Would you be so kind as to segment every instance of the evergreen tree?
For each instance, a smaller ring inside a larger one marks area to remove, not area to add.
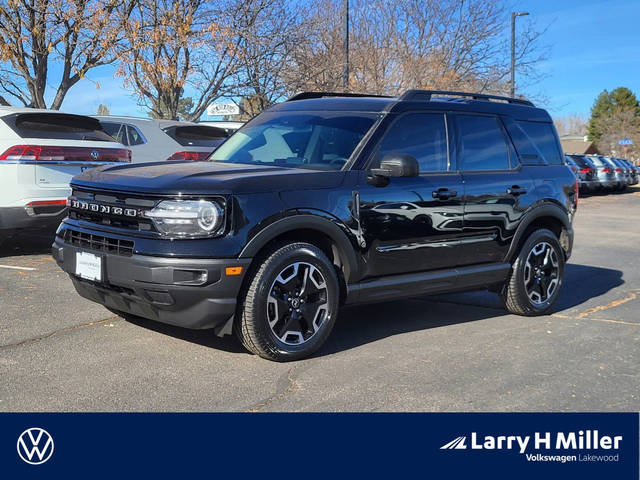
[[[589,140],[597,142],[601,141],[607,130],[606,126],[614,119],[623,116],[629,116],[640,120],[640,103],[632,91],[624,87],[619,87],[610,92],[604,90],[597,98],[591,110],[591,116],[588,127],[587,132]]]

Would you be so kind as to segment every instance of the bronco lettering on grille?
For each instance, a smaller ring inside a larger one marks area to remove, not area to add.
[[[138,210],[129,208],[128,209],[124,209],[120,207],[114,207],[107,205],[92,203],[85,202],[77,200],[71,200],[71,207],[76,209],[83,210],[88,210],[105,214],[122,215],[130,217],[134,217],[138,216]]]

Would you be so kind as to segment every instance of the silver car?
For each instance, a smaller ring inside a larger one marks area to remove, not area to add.
[[[615,177],[614,168],[609,162],[604,159],[605,157],[598,155],[588,155],[587,157],[594,166],[596,170],[596,176],[600,184],[603,189],[612,190],[618,187],[618,182]]]
[[[609,163],[613,169],[614,175],[616,182],[616,190],[624,190],[630,182],[630,175],[626,166],[620,163],[614,158],[606,156],[602,158]]]
[[[229,135],[224,129],[191,122],[164,120],[130,117],[106,116],[95,116],[101,123],[103,130],[132,151],[132,162],[137,163],[171,160],[190,161],[205,161],[209,156]]]

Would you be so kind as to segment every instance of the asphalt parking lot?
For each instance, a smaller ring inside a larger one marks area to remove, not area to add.
[[[287,365],[269,362],[245,352],[232,337],[218,338],[211,331],[191,331],[142,320],[127,321],[80,297],[49,255],[50,239],[31,236],[14,239],[0,248],[0,411],[550,411],[639,411],[640,403],[640,188],[631,188],[626,193],[582,197],[575,225],[576,237],[574,253],[568,265],[561,298],[550,316],[525,318],[507,314],[494,294],[479,292],[418,298],[343,310],[328,343],[312,358]]]

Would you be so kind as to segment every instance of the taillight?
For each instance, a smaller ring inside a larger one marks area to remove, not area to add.
[[[622,173],[622,169],[620,168],[616,168],[615,171],[616,172],[620,173],[621,171]]]
[[[585,174],[593,172],[591,168],[584,168],[580,170],[580,173],[585,173]]]
[[[17,162],[21,163],[36,162],[51,162],[55,163],[64,162],[131,162],[131,151],[128,149],[106,148],[69,147],[31,145],[17,145],[11,147],[0,155],[0,161]]]
[[[601,171],[604,173],[611,173],[612,171],[612,169],[608,167],[606,167]]]
[[[576,177],[575,184],[575,194],[574,209],[577,209],[579,197],[579,182],[577,178]]]
[[[180,151],[182,152],[177,152],[167,159],[169,161],[202,161],[206,160],[211,154],[211,152],[194,152]]]
[[[34,207],[41,206],[45,206],[62,205],[67,206],[67,200],[49,200],[45,201],[35,201],[29,202],[26,206]]]

